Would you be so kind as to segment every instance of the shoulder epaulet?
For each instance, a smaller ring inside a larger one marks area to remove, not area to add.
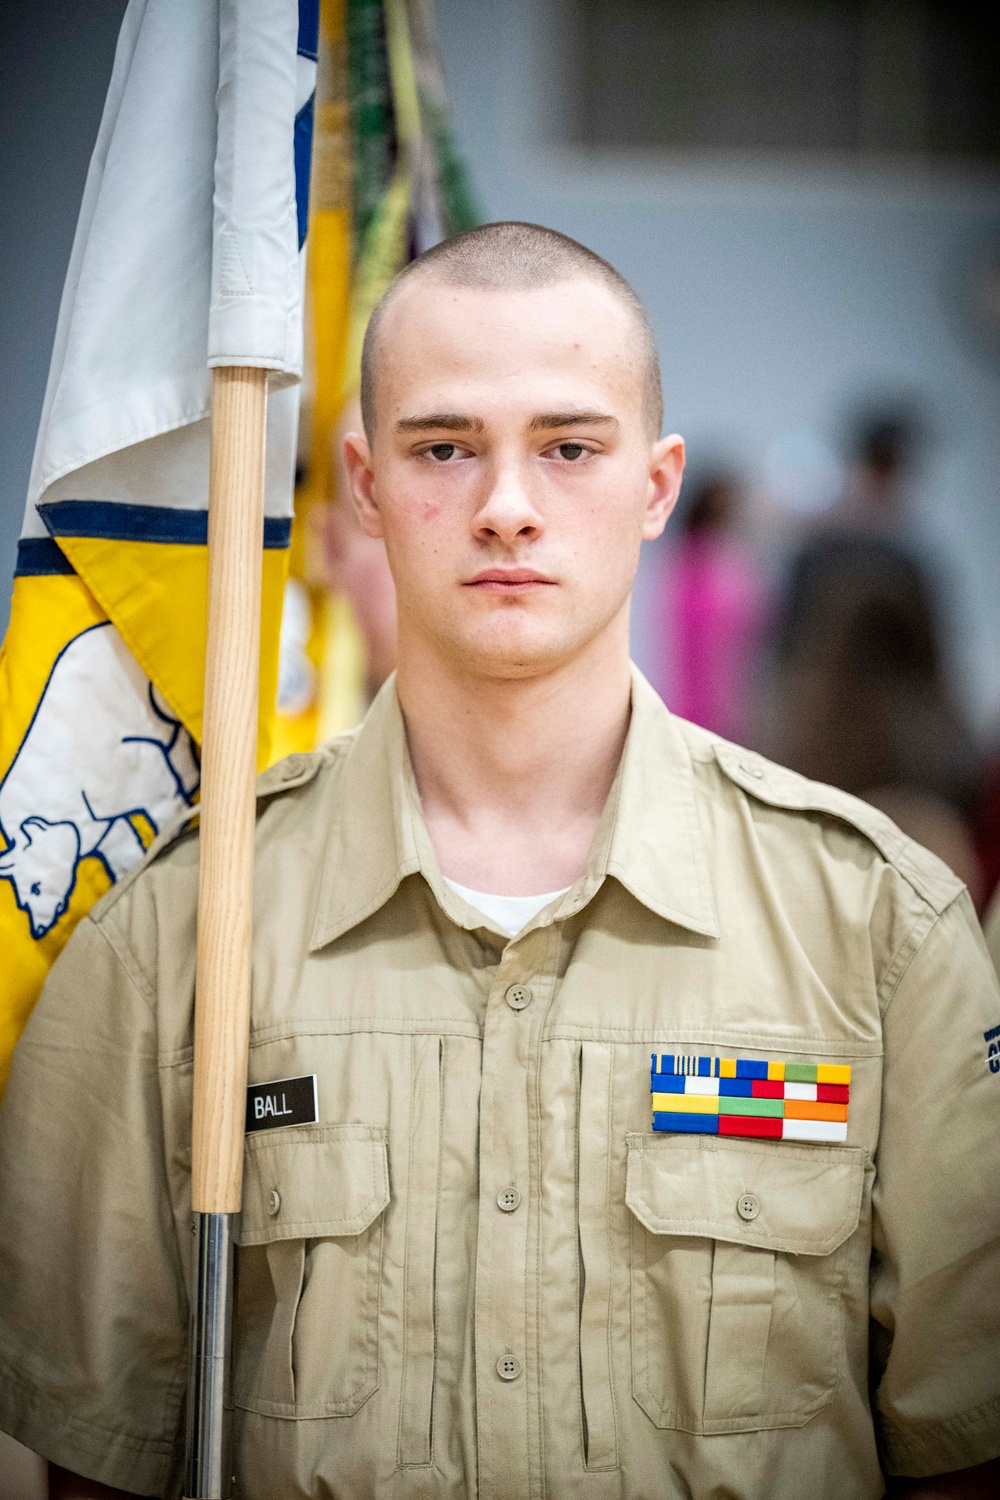
[[[262,799],[292,790],[313,780],[325,763],[338,757],[344,747],[339,738],[313,752],[293,754],[274,764],[256,778],[256,796],[259,803]],[[196,804],[180,811],[164,827],[149,846],[140,862],[121,877],[91,908],[90,915],[96,921],[116,903],[142,873],[164,852],[180,842],[183,837],[197,831],[200,809]]]
[[[340,741],[335,741],[312,752],[299,752],[291,754],[274,764],[257,777],[256,794],[258,800],[299,787],[314,779],[324,763],[329,761],[332,751],[336,754],[340,747]]]
[[[776,808],[823,814],[846,822],[860,832],[938,914],[942,913],[964,889],[964,885],[940,859],[904,834],[885,813],[858,798],[822,783],[812,781],[795,772],[726,741],[713,740],[714,756],[726,776],[752,797]]]

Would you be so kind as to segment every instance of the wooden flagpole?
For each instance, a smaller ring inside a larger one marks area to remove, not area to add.
[[[247,367],[225,367],[214,370],[209,511],[209,604],[203,736],[193,1123],[193,1206],[196,1212],[238,1213],[241,1200],[250,992],[251,923],[258,728],[258,696],[267,370]]]
[[[232,1219],[241,1204],[250,1002],[252,918],[267,370],[236,365],[214,369],[208,531],[208,624],[202,757],[200,863],[195,1018],[192,1183],[196,1241],[185,1495],[191,1500],[224,1500],[230,1483],[226,1436],[232,1284]]]

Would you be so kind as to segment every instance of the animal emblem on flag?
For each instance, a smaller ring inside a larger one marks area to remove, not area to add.
[[[651,1088],[654,1131],[691,1133],[833,1143],[846,1141],[851,1071],[850,1065],[756,1060],[737,1060],[709,1056],[652,1054]]]
[[[140,669],[110,622],[89,627],[71,640],[56,659],[29,728],[0,785],[0,826],[9,847],[0,858],[0,876],[12,883],[18,907],[27,914],[33,939],[44,937],[67,909],[82,858],[99,858],[112,882],[128,871],[178,805],[191,805],[199,780],[198,752],[192,737]],[[86,713],[86,733],[76,733],[81,707]]]
[[[277,683],[279,630],[290,533],[302,343],[302,289],[317,51],[318,0],[128,0],[69,263],[34,456],[0,671],[0,942],[5,960],[0,989],[0,1083],[52,963],[89,907],[135,864],[158,833],[185,814],[198,794],[207,620],[207,548],[212,366],[242,364],[269,372],[263,547],[258,764],[268,764]]]

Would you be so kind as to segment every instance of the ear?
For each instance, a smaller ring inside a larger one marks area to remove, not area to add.
[[[364,432],[348,432],[343,438],[343,458],[352,500],[361,528],[367,536],[380,539],[383,535],[381,519],[375,497],[375,479],[371,449]]]
[[[79,853],[80,843],[79,834],[74,823],[67,821],[52,823],[41,817],[32,815],[21,823],[21,831],[25,835],[26,847],[35,847],[36,853],[43,853],[46,858],[53,860],[67,860],[73,864]]]
[[[683,439],[677,433],[657,440],[650,452],[649,484],[642,534],[643,540],[651,540],[660,536],[679,496],[685,464],[685,447]]]

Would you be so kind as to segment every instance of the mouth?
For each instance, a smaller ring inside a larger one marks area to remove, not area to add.
[[[482,571],[466,582],[464,586],[478,591],[509,595],[523,593],[542,587],[555,586],[555,580],[532,569],[520,568],[491,568]]]

